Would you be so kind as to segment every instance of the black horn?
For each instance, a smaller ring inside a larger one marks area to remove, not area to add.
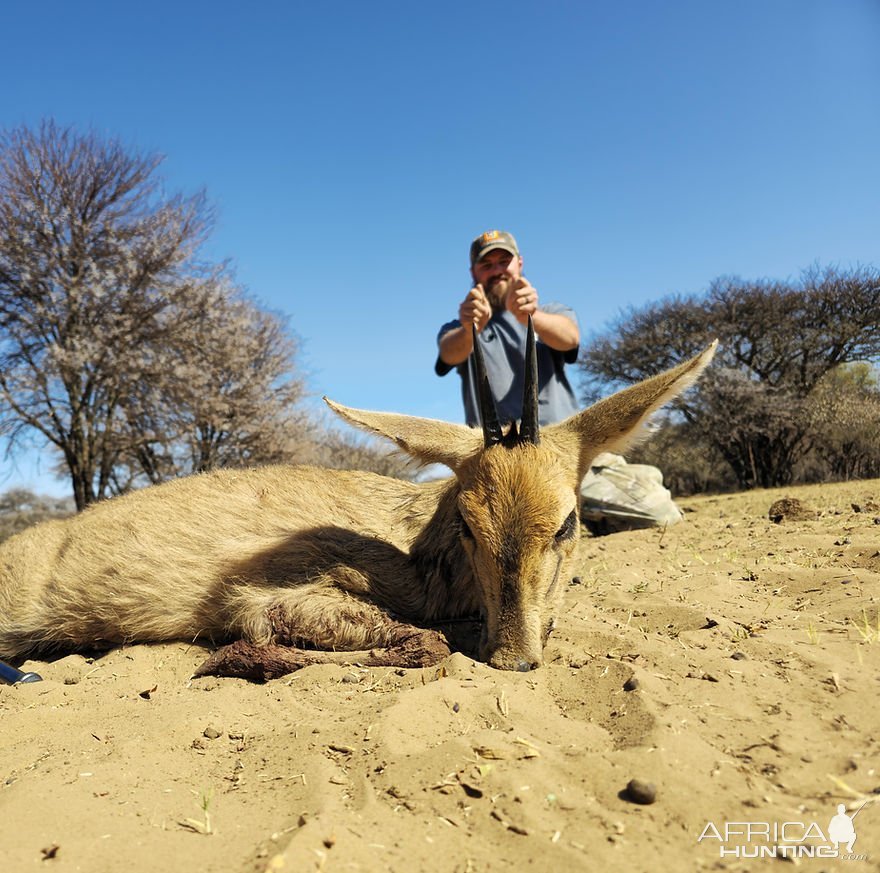
[[[519,436],[521,442],[538,445],[540,441],[539,432],[538,399],[539,386],[538,379],[536,341],[532,319],[529,315],[526,344],[523,407]]]
[[[478,340],[478,333],[475,325],[473,325],[473,352],[476,371],[478,399],[480,415],[483,431],[485,448],[502,443],[503,436],[494,401],[492,397],[484,360]]]

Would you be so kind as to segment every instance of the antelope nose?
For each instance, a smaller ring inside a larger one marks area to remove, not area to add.
[[[497,652],[488,659],[489,666],[498,669],[519,672],[529,672],[539,667],[541,662],[539,658],[526,658],[519,654],[512,653],[506,654]]]

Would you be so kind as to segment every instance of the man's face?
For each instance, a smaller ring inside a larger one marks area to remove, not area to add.
[[[502,249],[494,249],[485,254],[472,268],[472,275],[476,283],[480,283],[494,308],[503,308],[505,298],[511,280],[520,277],[522,266],[522,258]]]

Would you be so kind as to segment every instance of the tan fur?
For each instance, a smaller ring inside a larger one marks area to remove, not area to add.
[[[388,645],[401,621],[422,625],[441,619],[480,613],[486,618],[482,655],[493,666],[515,670],[537,666],[562,590],[570,577],[577,544],[577,487],[591,458],[601,451],[623,448],[653,411],[689,385],[710,361],[715,345],[695,359],[617,394],[562,423],[542,430],[540,444],[484,447],[481,433],[459,425],[329,405],[347,420],[389,438],[420,461],[446,463],[456,475],[445,481],[415,484],[366,473],[283,466],[203,474],[153,487],[97,505],[67,521],[43,523],[0,545],[0,657],[13,658],[41,650],[69,650],[139,641],[244,639],[262,644],[274,640],[322,649],[355,650]]]

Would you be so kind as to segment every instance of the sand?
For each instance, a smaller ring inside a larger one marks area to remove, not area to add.
[[[570,585],[542,669],[525,674],[495,671],[456,652],[437,667],[410,670],[319,665],[261,685],[235,679],[189,678],[209,650],[180,643],[116,649],[96,659],[74,656],[25,664],[45,681],[0,690],[0,871],[60,871],[396,871],[693,870],[757,870],[770,863],[742,855],[786,851],[806,870],[880,870],[880,688],[880,481],[682,500],[687,520],[673,528],[582,538],[580,583]],[[824,839],[841,802],[857,835],[851,860],[810,857],[834,846]],[[817,515],[771,522],[767,510],[778,497],[797,498]],[[639,800],[626,790],[631,779],[653,784]]]

